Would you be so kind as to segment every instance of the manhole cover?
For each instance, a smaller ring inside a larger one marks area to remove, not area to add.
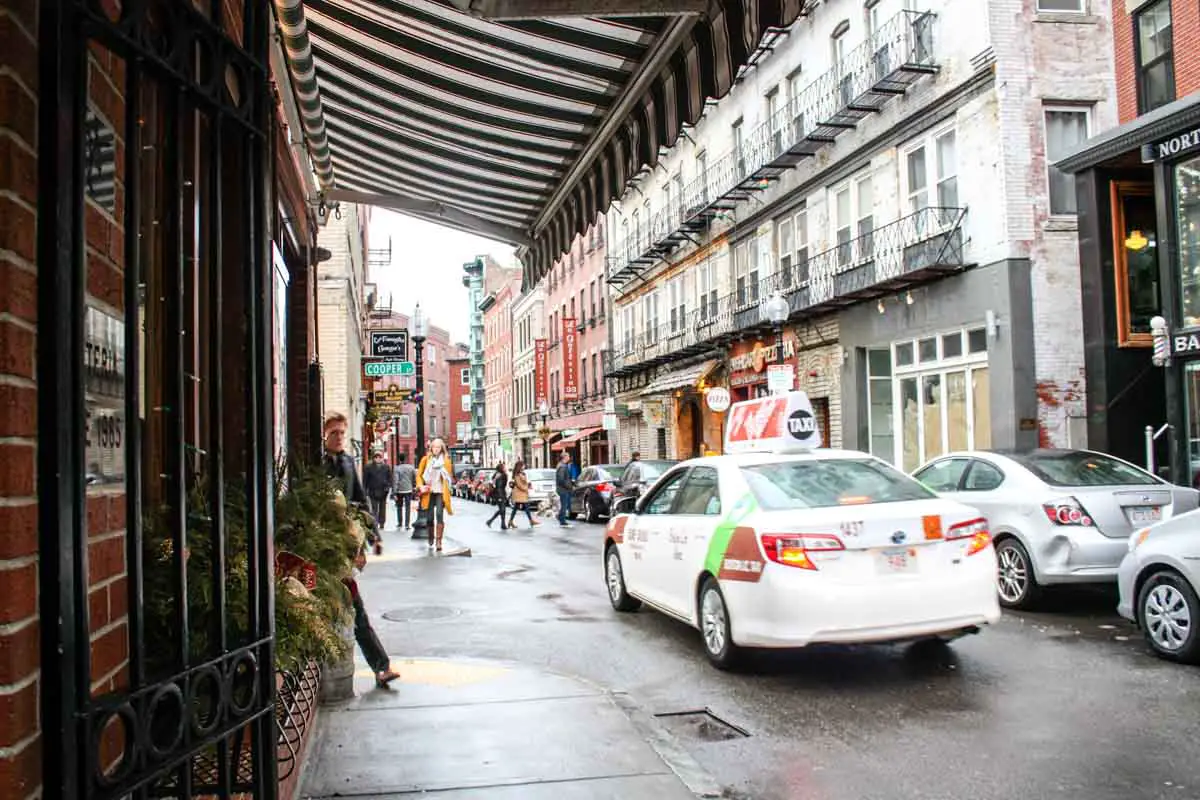
[[[718,717],[707,709],[662,713],[654,715],[676,734],[702,741],[721,741],[749,737],[749,732]]]
[[[396,622],[410,622],[437,621],[452,618],[460,615],[461,611],[455,608],[442,606],[415,606],[406,608],[384,612],[381,616],[386,620]]]

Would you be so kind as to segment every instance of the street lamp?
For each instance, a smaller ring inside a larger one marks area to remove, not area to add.
[[[427,325],[419,303],[417,303],[410,321],[410,332],[415,351],[415,392],[417,400],[416,405],[416,442],[414,464],[419,465],[421,458],[425,451],[424,432],[423,362],[423,344],[427,336]],[[419,513],[417,520],[414,524],[413,539],[423,539],[429,537],[425,528],[430,523],[424,514]]]
[[[776,292],[762,304],[762,314],[775,326],[776,338],[777,362],[781,364],[784,360],[782,327],[790,315],[790,305],[782,293]]]
[[[542,420],[541,435],[542,433],[544,462],[543,467],[547,469],[550,465],[550,461],[548,435],[548,420],[550,409],[548,402],[544,400],[539,404],[539,412]]]

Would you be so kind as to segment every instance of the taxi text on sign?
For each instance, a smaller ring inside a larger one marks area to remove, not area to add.
[[[809,399],[805,392],[793,391],[785,394],[770,396],[733,404],[728,415],[725,438],[725,452],[730,454],[760,452],[782,453],[807,451],[821,446],[821,433]]]

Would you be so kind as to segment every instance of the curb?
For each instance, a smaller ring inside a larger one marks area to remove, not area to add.
[[[724,788],[692,757],[674,735],[655,721],[651,715],[638,705],[624,692],[608,692],[610,698],[625,714],[645,740],[694,796],[701,798],[722,798],[726,796]]]

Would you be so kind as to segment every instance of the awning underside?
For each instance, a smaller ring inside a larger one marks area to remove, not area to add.
[[[641,167],[654,164],[661,149],[674,143],[684,126],[698,121],[706,99],[726,95],[766,31],[791,24],[811,0],[714,0],[709,16],[557,17],[553,19],[495,21],[472,16],[435,0],[302,0],[315,73],[315,87],[295,86],[307,109],[322,109],[333,181],[324,186],[329,200],[372,203],[525,247],[525,282],[538,280],[578,233],[585,232]]]
[[[667,373],[658,377],[641,391],[641,396],[649,396],[669,392],[686,387],[694,387],[700,379],[706,377],[716,366],[718,362],[714,360],[709,360],[696,365]]]

